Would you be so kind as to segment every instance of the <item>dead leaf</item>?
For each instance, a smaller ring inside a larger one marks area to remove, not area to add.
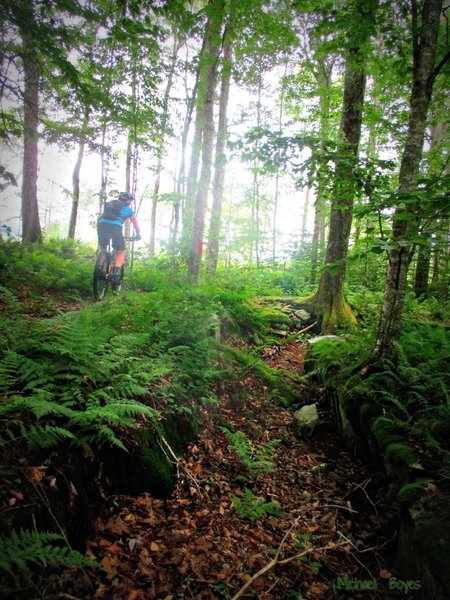
[[[110,553],[115,554],[121,554],[123,550],[116,542],[114,542],[104,549]]]
[[[392,575],[392,574],[389,570],[385,569],[384,569],[379,572],[379,576],[384,579],[389,579]]]
[[[136,597],[137,599],[139,595],[139,591],[135,590],[132,590],[129,594],[127,598],[127,600],[136,600]]]
[[[70,480],[69,485],[69,489],[70,493],[74,496],[78,496],[78,493],[73,483]]]
[[[107,571],[109,572],[107,576],[109,578],[113,577],[115,575],[115,571],[114,567],[117,565],[118,561],[117,557],[106,555],[100,562],[101,566]]]
[[[159,546],[156,542],[151,542],[150,547],[151,551],[155,552],[159,552],[160,551],[160,547]]]
[[[35,485],[39,484],[42,480],[45,474],[46,466],[41,466],[37,467],[29,467],[26,472],[26,478],[34,485]]]

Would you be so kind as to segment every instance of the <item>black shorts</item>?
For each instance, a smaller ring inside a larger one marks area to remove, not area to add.
[[[108,223],[104,223],[100,222],[97,227],[98,235],[98,243],[101,248],[106,248],[111,239],[113,250],[118,251],[125,250],[125,242],[121,226],[116,225]]]

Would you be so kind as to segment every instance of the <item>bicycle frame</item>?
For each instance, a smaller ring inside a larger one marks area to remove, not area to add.
[[[123,287],[124,267],[123,265],[121,268],[120,280],[118,282],[113,280],[112,271],[114,264],[115,252],[111,250],[110,242],[106,249],[98,249],[93,278],[93,291],[94,297],[97,301],[104,299],[110,286],[111,286],[113,293],[119,293]],[[136,241],[136,237],[129,237],[124,240],[130,242]]]

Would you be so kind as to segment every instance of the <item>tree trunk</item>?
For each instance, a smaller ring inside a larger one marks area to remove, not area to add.
[[[317,273],[318,265],[322,258],[325,244],[325,215],[326,207],[325,192],[327,175],[319,166],[319,176],[318,187],[316,197],[314,204],[314,221],[313,234],[311,248],[311,260],[310,283],[314,285],[317,279]],[[325,150],[325,145],[329,141],[330,127],[330,98],[332,78],[332,66],[327,66],[323,63],[315,74],[316,80],[320,90],[319,102],[320,110],[320,123],[321,151]]]
[[[253,167],[252,205],[251,210],[251,222],[250,257],[250,261],[253,261],[253,257],[255,257],[256,265],[259,266],[259,211],[260,206],[259,187],[259,180],[258,176],[259,172],[259,163],[258,158],[254,158]],[[261,102],[262,80],[261,68],[258,73],[258,87],[257,91],[256,118],[256,125],[258,129],[261,124]],[[259,146],[259,142],[257,140],[257,147]]]
[[[340,134],[340,143],[337,151],[329,231],[324,269],[316,295],[311,300],[319,309],[323,316],[322,325],[322,333],[327,334],[332,333],[339,329],[353,326],[356,320],[344,296],[344,284],[349,237],[351,228],[355,182],[354,169],[357,159],[361,130],[366,77],[365,72],[366,50],[364,46],[371,36],[376,8],[376,3],[371,4],[370,11],[364,12],[368,8],[362,0],[357,5],[358,14],[364,15],[364,28],[359,21],[362,36],[354,36],[359,44],[350,48],[347,57]]]
[[[102,134],[100,151],[101,171],[100,176],[101,180],[100,184],[99,207],[99,212],[101,212],[102,208],[106,201],[107,197],[107,193],[106,193],[108,181],[109,159],[109,149],[107,146],[107,138],[108,134],[107,127],[107,121],[106,114],[104,111],[103,115]]]
[[[275,188],[273,212],[272,225],[272,259],[275,263],[277,252],[277,223],[279,200],[279,193],[280,171],[278,164],[275,176]],[[283,112],[284,108],[283,103],[283,89],[281,88],[278,118],[278,129],[281,133],[283,122]],[[283,80],[287,77],[288,64],[288,59],[286,58]]]
[[[211,220],[210,225],[206,260],[208,273],[215,272],[218,263],[220,234],[221,226],[225,171],[226,161],[225,150],[225,146],[227,135],[227,112],[229,97],[231,73],[232,61],[232,50],[231,46],[228,42],[224,48],[224,57],[219,108],[219,113],[217,139],[215,162],[215,174],[213,186],[213,202],[211,210]]]
[[[410,193],[415,186],[422,154],[426,122],[435,76],[434,68],[442,0],[425,0],[422,7],[420,35],[420,40],[416,38],[419,31],[418,15],[413,13],[414,49],[413,82],[410,104],[410,115],[406,140],[400,167],[398,192],[400,199]],[[412,244],[408,242],[409,222],[401,218],[404,208],[397,208],[393,217],[393,226],[392,243],[394,248],[390,251],[386,279],[386,286],[374,355],[375,359],[382,360],[386,359],[395,360],[401,331],[401,319],[406,289],[406,279],[412,253]],[[408,211],[413,212],[415,208],[409,205]]]
[[[84,156],[87,134],[86,130],[89,122],[89,108],[85,109],[84,117],[81,129],[81,134],[79,142],[79,148],[77,158],[72,175],[72,205],[69,225],[68,236],[69,239],[74,239],[77,221],[80,192],[80,176],[81,168]]]
[[[415,297],[426,297],[428,293],[428,283],[431,260],[431,242],[427,235],[422,245],[419,246],[416,269],[415,276],[414,287]]]
[[[183,227],[182,238],[183,252],[186,254],[190,245],[193,225],[197,187],[197,181],[203,142],[204,116],[205,91],[206,81],[205,69],[207,69],[209,56],[206,40],[207,30],[200,55],[198,71],[198,85],[195,99],[196,113],[194,135],[191,147],[191,153],[189,170],[187,178],[185,200],[183,212]]]
[[[429,288],[429,275],[431,263],[431,238],[430,233],[425,230],[421,233],[422,244],[419,245],[418,252],[414,284],[414,292],[416,297],[427,297]],[[437,125],[431,127],[430,153],[437,150],[441,159],[444,159],[440,151],[440,147],[444,132],[444,127],[442,122]],[[431,176],[435,175],[439,175],[433,167],[433,160],[430,165],[429,172]]]
[[[203,236],[211,172],[214,136],[214,106],[217,72],[217,65],[221,44],[221,31],[225,0],[211,0],[209,18],[205,33],[205,51],[203,65],[200,65],[200,71],[197,110],[197,118],[202,131],[202,163],[200,179],[198,183],[195,204],[189,257],[188,262],[188,272],[195,282],[199,280],[201,259],[203,248]]]
[[[302,218],[301,229],[301,234],[300,243],[302,247],[306,241],[307,229],[307,222],[309,214],[309,210],[310,196],[311,190],[310,186],[307,186],[306,190],[304,206]]]
[[[38,163],[39,88],[40,80],[40,73],[37,55],[30,31],[21,31],[23,43],[24,89],[24,139],[22,198],[22,235],[24,243],[42,242],[42,234],[39,217],[37,193]],[[30,13],[32,15],[32,2],[27,2]]]
[[[161,134],[157,149],[157,158],[156,173],[152,197],[149,249],[150,256],[154,256],[155,252],[156,236],[156,219],[158,199],[160,186],[162,167],[162,162],[168,117],[168,108],[170,95],[173,84],[173,80],[178,53],[181,46],[176,35],[174,35],[172,52],[169,72],[168,76],[163,100],[162,111]]]
[[[312,242],[311,249],[311,261],[310,282],[312,285],[316,283],[318,264],[322,254],[322,248],[324,247],[325,231],[325,202],[321,190],[321,186],[319,182],[319,187],[314,205],[314,221]]]
[[[176,184],[176,197],[173,209],[173,225],[170,237],[170,246],[172,253],[174,253],[178,236],[180,220],[180,211],[182,207],[182,199],[185,193],[186,184],[185,177],[186,151],[188,135],[191,124],[194,107],[198,89],[199,73],[197,69],[196,76],[191,98],[189,96],[187,86],[187,68],[185,71],[185,81],[187,108],[181,138],[181,157]],[[183,224],[183,238],[185,246],[189,238],[190,230],[184,220],[184,210],[183,212],[183,221],[186,225],[186,228]],[[186,66],[187,64],[187,56],[186,58]]]

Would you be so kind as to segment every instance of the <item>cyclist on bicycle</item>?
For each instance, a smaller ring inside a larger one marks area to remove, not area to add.
[[[105,251],[111,239],[113,249],[115,252],[115,257],[112,275],[113,279],[113,283],[120,283],[121,273],[125,258],[125,242],[122,230],[125,219],[130,218],[136,234],[135,239],[137,240],[141,239],[140,232],[140,228],[133,210],[131,204],[134,198],[129,192],[121,192],[117,200],[106,202],[103,212],[99,218],[97,227],[98,237],[98,246]]]

